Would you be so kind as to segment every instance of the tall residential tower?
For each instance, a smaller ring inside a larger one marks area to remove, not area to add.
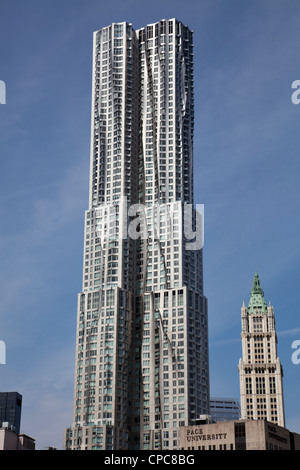
[[[202,245],[197,229],[202,219],[194,207],[193,172],[194,93],[193,76],[193,32],[176,19],[158,21],[136,31],[129,23],[115,23],[94,33],[89,207],[85,216],[83,283],[78,299],[78,309],[73,423],[65,432],[64,449],[176,449],[179,445],[179,427],[193,423],[198,416],[209,411],[207,304],[203,291]]]
[[[242,333],[241,332],[242,343],[242,358],[239,363],[241,406],[241,419],[263,420],[267,420],[285,428],[284,406],[282,378],[283,374],[282,367],[277,352],[277,340],[274,311],[271,303],[267,306],[257,272],[254,278],[249,304],[247,309],[244,302],[241,311]]]

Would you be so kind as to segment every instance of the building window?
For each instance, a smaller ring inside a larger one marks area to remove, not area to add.
[[[271,377],[269,378],[270,386],[270,394],[276,394],[276,388],[275,377]]]
[[[265,394],[265,381],[264,377],[256,377],[256,393],[259,395]]]

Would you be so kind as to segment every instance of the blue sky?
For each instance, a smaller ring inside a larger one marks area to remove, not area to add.
[[[0,0],[0,79],[6,83],[6,105],[0,105],[0,339],[6,343],[6,364],[0,365],[0,391],[19,391],[23,396],[22,432],[36,438],[38,449],[51,444],[61,449],[63,431],[72,421],[74,361],[77,294],[81,289],[84,211],[88,205],[92,44],[92,32],[117,21],[129,21],[137,28],[163,18],[177,18],[194,30],[195,74],[195,202],[205,205],[204,285],[209,304],[210,378],[212,396],[239,397],[238,361],[241,356],[240,311],[243,301],[248,302],[255,271],[259,273],[267,302],[271,301],[275,309],[279,356],[283,365],[286,421],[287,428],[300,433],[300,367],[291,362],[292,342],[300,339],[299,300],[299,207],[300,106],[291,103],[292,81],[300,79],[299,44],[300,5],[298,0],[204,0],[166,1],[125,0]]]

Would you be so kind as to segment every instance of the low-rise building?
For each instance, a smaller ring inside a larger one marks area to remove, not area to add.
[[[180,448],[183,450],[300,450],[300,435],[280,426],[265,420],[238,420],[234,421],[223,421],[214,423],[191,426],[180,427]]]
[[[35,440],[32,438],[24,434],[18,434],[8,425],[6,427],[4,422],[0,430],[0,450],[35,450]]]

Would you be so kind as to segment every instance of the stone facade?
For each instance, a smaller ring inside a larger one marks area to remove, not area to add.
[[[292,432],[287,429],[265,420],[239,420],[235,421],[226,421],[194,426],[188,426],[180,428],[180,448],[183,450],[300,450],[300,435]]]
[[[241,316],[242,330],[241,334],[242,344],[242,357],[239,362],[241,413],[241,419],[267,420],[285,428],[284,406],[282,376],[283,378],[283,370],[277,352],[277,338],[275,326],[275,317],[273,308],[271,303],[267,306],[260,283],[259,276],[255,274],[254,281],[248,308],[243,304],[241,311]]]
[[[32,438],[24,434],[20,435],[14,432],[9,429],[1,428],[0,431],[0,450],[35,450],[35,440]]]

